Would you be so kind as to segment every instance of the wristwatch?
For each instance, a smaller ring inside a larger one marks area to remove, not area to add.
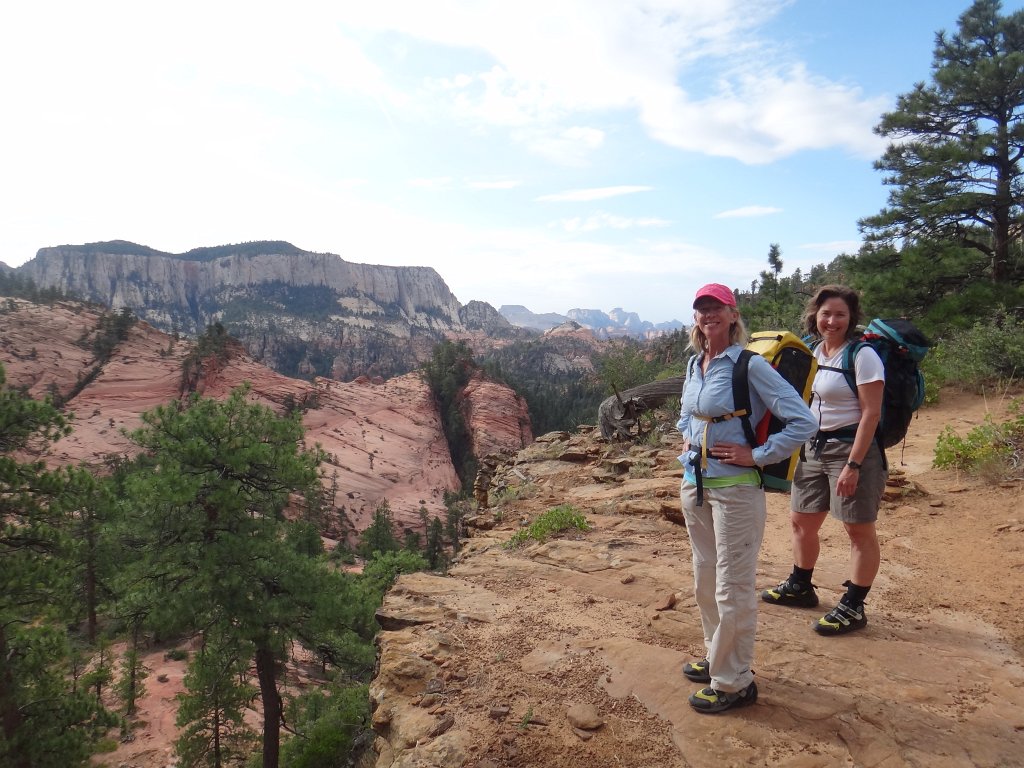
[[[861,463],[853,460],[849,460],[846,465],[853,469],[859,470],[863,467]]]

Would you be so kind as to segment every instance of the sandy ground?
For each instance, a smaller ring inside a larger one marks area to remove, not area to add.
[[[421,588],[420,604],[452,602],[448,617],[407,631],[410,658],[433,669],[448,685],[431,715],[452,717],[456,724],[417,757],[426,740],[412,739],[400,765],[545,766],[564,768],[722,766],[1020,766],[1024,764],[1024,506],[1021,475],[1014,478],[969,477],[930,468],[937,434],[948,424],[963,435],[989,412],[1005,414],[1006,401],[950,392],[914,422],[904,451],[890,450],[890,459],[920,491],[884,504],[879,523],[883,563],[868,602],[869,627],[842,638],[820,638],[811,623],[840,597],[849,557],[848,541],[839,523],[827,521],[815,579],[822,601],[821,611],[761,605],[755,663],[760,698],[754,706],[716,716],[697,716],[685,702],[696,686],[678,674],[681,664],[702,652],[685,529],[651,514],[625,514],[621,498],[603,506],[595,492],[561,487],[507,509],[507,515],[529,517],[557,501],[571,500],[591,511],[595,531],[510,554],[487,542],[509,537],[515,526],[504,526],[470,542],[469,552],[446,579],[426,576],[407,585],[408,600]],[[150,673],[135,740],[96,760],[101,765],[151,767],[172,765],[174,695],[181,689],[182,664],[149,657]],[[791,566],[787,496],[770,494],[768,527],[759,565],[759,589],[782,580]],[[593,704],[605,723],[586,739],[565,725],[565,709],[573,702]],[[397,713],[389,737],[396,744],[401,721]],[[507,707],[508,717],[494,716],[495,708]],[[647,496],[664,496],[664,484]]]

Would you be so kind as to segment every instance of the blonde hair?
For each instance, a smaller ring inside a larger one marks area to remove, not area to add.
[[[727,306],[726,308],[736,314],[730,325],[730,344],[746,345],[748,338],[748,333],[742,318],[737,308]],[[689,333],[690,347],[695,353],[702,353],[707,351],[708,347],[707,339],[695,320]]]

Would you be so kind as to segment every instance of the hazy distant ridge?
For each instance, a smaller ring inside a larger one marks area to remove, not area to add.
[[[571,321],[575,322],[593,331],[598,338],[608,338],[620,336],[645,337],[658,335],[682,328],[685,324],[676,320],[656,324],[642,320],[637,313],[616,308],[607,313],[597,309],[571,309],[564,315],[553,313],[535,314],[522,305],[502,305],[498,312],[510,323],[516,326],[541,331],[545,331]]]

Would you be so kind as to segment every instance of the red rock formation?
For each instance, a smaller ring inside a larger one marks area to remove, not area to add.
[[[459,405],[470,433],[471,447],[474,455],[481,458],[492,453],[517,452],[533,441],[530,418],[525,400],[506,386],[486,378],[479,370],[467,384],[460,397]]]
[[[419,508],[444,519],[443,492],[460,487],[428,386],[415,373],[393,379],[343,383],[323,378],[310,382],[284,377],[257,363],[235,347],[225,362],[206,366],[197,390],[206,397],[221,398],[246,381],[251,383],[251,398],[282,412],[288,403],[305,404],[304,423],[309,444],[319,443],[327,454],[326,483],[337,487],[335,505],[358,531],[366,527],[380,501],[387,498],[398,526],[421,526]],[[182,363],[193,345],[173,339],[143,322],[134,324],[108,361],[98,369],[90,345],[102,310],[70,302],[44,306],[13,299],[0,319],[0,358],[11,386],[24,386],[34,398],[53,392],[68,399],[65,410],[74,414],[72,434],[54,445],[47,459],[50,464],[83,463],[99,467],[109,455],[131,456],[136,450],[125,434],[141,426],[141,413],[182,396]],[[80,387],[94,371],[95,377]]]

